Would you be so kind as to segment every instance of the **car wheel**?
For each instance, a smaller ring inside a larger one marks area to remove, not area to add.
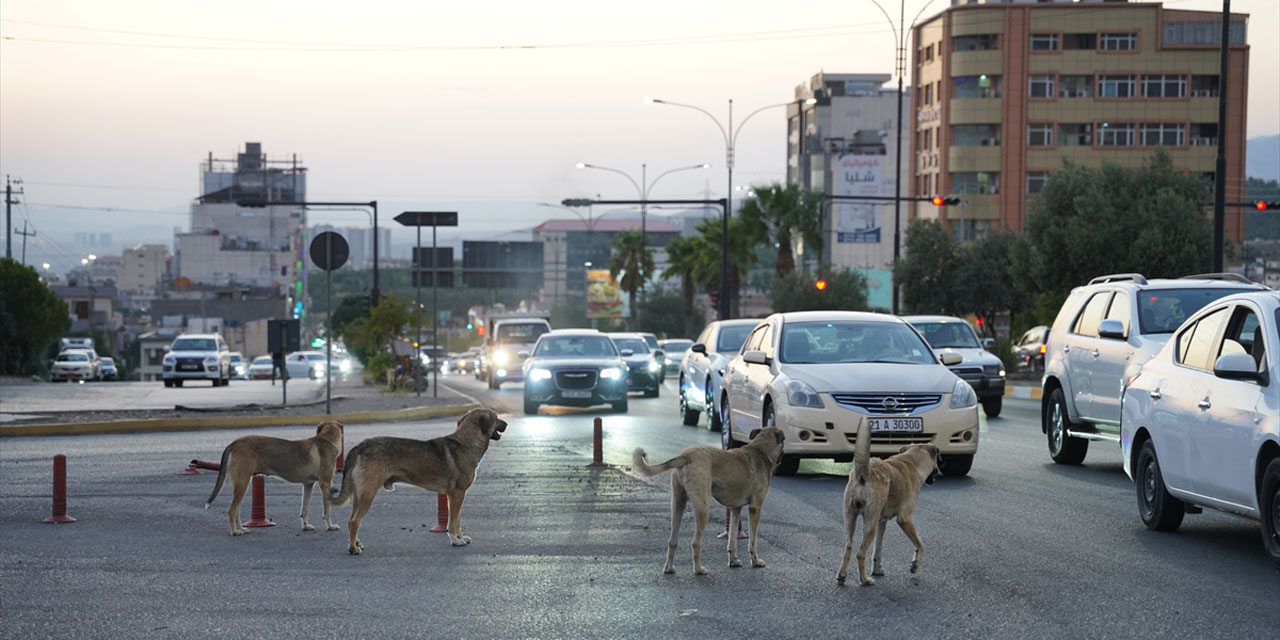
[[[686,426],[696,426],[698,422],[700,412],[689,408],[685,393],[683,380],[681,380],[681,390],[679,396],[679,411],[682,418],[682,423]]]
[[[990,418],[996,418],[1001,414],[1003,397],[1001,396],[996,396],[982,401],[982,404],[985,415]]]
[[[704,410],[707,415],[707,429],[714,432],[719,431],[723,431],[721,417],[716,410],[710,383],[710,378],[706,383],[704,401]]]
[[[1051,393],[1049,402],[1042,417],[1046,428],[1049,450],[1052,459],[1058,464],[1077,465],[1081,464],[1086,455],[1088,447],[1088,440],[1071,436],[1067,433],[1070,423],[1063,393],[1061,388],[1057,388]]]
[[[490,377],[488,381],[488,388],[491,390],[499,390],[502,383],[495,378]]]
[[[1263,472],[1259,497],[1264,545],[1266,551],[1277,568],[1280,569],[1280,458],[1272,460]]]
[[[721,409],[720,428],[722,444],[722,449],[727,450],[737,448],[741,446],[733,437],[728,403],[727,399],[722,402]]]
[[[794,476],[798,471],[801,459],[797,456],[789,455],[783,455],[774,470],[774,475],[779,476]]]
[[[628,409],[628,401],[625,397],[620,401],[611,403],[612,408],[613,412],[618,413],[627,413]]]
[[[523,405],[524,403],[524,413],[527,415],[537,415],[540,404],[534,401],[528,400],[530,399],[525,399]]]
[[[183,385],[183,381],[179,379],[178,380],[174,380],[173,383],[174,387],[176,387],[181,388]]]
[[[1163,482],[1153,442],[1147,439],[1140,451],[1136,467],[1136,490],[1140,517],[1148,528],[1158,531],[1175,531],[1180,525],[1186,512],[1183,503],[1169,494]]]
[[[173,381],[171,380],[164,380],[163,383],[165,388],[172,388],[173,386]]]
[[[644,397],[651,398],[659,397],[660,388],[656,387],[649,390],[644,391]]]
[[[941,456],[940,465],[943,475],[958,477],[967,475],[971,469],[974,458],[974,454],[949,454]]]

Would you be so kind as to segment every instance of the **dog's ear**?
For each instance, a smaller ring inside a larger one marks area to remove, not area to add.
[[[753,429],[749,434],[749,440],[754,440],[756,437],[761,431],[760,429]]]
[[[319,423],[316,429],[316,435],[320,435],[328,423],[326,422],[322,422],[320,423]]]
[[[782,445],[785,440],[785,434],[780,430],[778,430],[775,435],[777,444]]]

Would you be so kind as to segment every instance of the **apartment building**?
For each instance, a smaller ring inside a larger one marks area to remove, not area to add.
[[[131,249],[124,249],[116,286],[121,291],[135,293],[156,293],[167,276],[169,253],[167,244],[140,244]]]
[[[911,192],[920,196],[959,194],[967,206],[917,209],[921,217],[937,217],[960,241],[978,238],[993,228],[1023,229],[1028,203],[1065,159],[1094,168],[1107,161],[1126,167],[1139,167],[1157,147],[1166,149],[1179,169],[1207,177],[1207,188],[1212,188],[1219,139],[1226,147],[1226,201],[1243,201],[1248,62],[1245,14],[1231,14],[1228,82],[1220,82],[1221,13],[1170,8],[1158,3],[1094,2],[981,2],[954,0],[952,6],[914,28],[914,130],[911,140]],[[1225,236],[1242,242],[1243,211],[1227,208]],[[1226,132],[1218,132],[1218,95],[1226,90],[1228,107]]]

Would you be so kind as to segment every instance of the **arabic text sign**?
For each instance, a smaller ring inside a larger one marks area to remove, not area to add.
[[[867,196],[882,196],[884,155],[845,155],[839,157],[834,168],[834,185],[836,195]],[[837,224],[837,241],[841,243],[880,243],[880,203],[870,202],[839,202],[835,205],[838,211]]]

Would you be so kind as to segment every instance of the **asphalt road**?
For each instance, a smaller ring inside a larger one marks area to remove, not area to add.
[[[727,569],[721,541],[703,540],[708,576],[693,576],[689,559],[690,516],[682,531],[675,576],[661,574],[669,521],[667,477],[639,480],[626,468],[634,445],[662,460],[690,444],[718,444],[718,434],[679,425],[671,383],[659,399],[633,398],[627,415],[564,410],[528,418],[519,413],[520,385],[493,392],[466,378],[448,383],[507,413],[507,436],[493,444],[463,510],[463,530],[475,540],[468,548],[450,548],[444,536],[425,532],[434,522],[435,498],[409,486],[380,494],[361,531],[365,555],[346,555],[346,506],[336,509],[342,532],[301,533],[296,516],[300,488],[272,479],[267,484],[267,512],[279,525],[234,538],[227,535],[225,490],[208,512],[201,509],[215,478],[175,475],[192,456],[215,460],[224,444],[246,431],[32,438],[3,441],[0,458],[0,637],[171,637],[269,635],[275,637],[901,637],[946,638],[1175,637],[1273,638],[1280,627],[1280,573],[1265,561],[1256,523],[1211,512],[1188,517],[1179,533],[1161,534],[1145,530],[1137,516],[1133,490],[1114,449],[1096,446],[1083,467],[1063,468],[1048,461],[1033,402],[1006,400],[1005,417],[987,421],[971,476],[945,479],[923,490],[915,518],[927,548],[919,574],[907,573],[912,547],[893,524],[885,542],[886,574],[873,587],[836,586],[834,577],[843,549],[840,498],[850,464],[805,462],[798,477],[774,479],[761,524],[760,552],[768,568]],[[71,525],[48,525],[50,456],[68,455]],[[351,426],[346,446],[373,435],[428,437],[452,430],[452,421]],[[589,470],[591,419],[604,418],[606,470]],[[267,430],[280,437],[305,437],[309,427]],[[311,522],[321,521],[316,499]]]

